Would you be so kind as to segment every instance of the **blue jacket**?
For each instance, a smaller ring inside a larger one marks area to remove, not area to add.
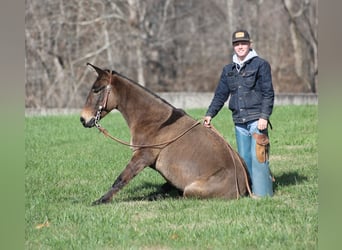
[[[261,118],[268,120],[272,112],[274,103],[274,93],[271,74],[271,68],[268,62],[260,57],[256,56],[246,62],[240,70],[239,73],[234,62],[224,67],[218,84],[214,96],[206,114],[208,116],[215,117],[229,97],[230,96],[228,108],[232,111],[232,115],[234,123],[244,123]]]

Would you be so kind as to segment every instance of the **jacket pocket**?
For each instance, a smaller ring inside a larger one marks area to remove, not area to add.
[[[243,84],[246,88],[250,89],[254,88],[254,87],[256,83],[257,71],[255,70],[253,71],[245,71],[242,76],[243,76]]]
[[[260,112],[261,105],[262,101],[262,97],[261,93],[254,90],[250,90],[243,94],[245,104],[249,111],[249,114],[257,112]]]
[[[235,73],[232,71],[230,71],[226,73],[227,81],[229,90],[231,93],[235,93],[237,91],[238,85],[238,84]]]

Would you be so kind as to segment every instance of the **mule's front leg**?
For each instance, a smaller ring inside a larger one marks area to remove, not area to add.
[[[147,166],[146,161],[142,159],[140,155],[134,155],[130,162],[129,163],[123,171],[118,177],[115,181],[111,188],[99,199],[95,201],[91,204],[96,205],[97,205],[110,202],[115,194],[119,191],[146,166]]]

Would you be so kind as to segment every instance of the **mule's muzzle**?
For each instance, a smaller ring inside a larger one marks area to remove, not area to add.
[[[88,121],[83,117],[81,115],[80,120],[80,121],[84,127],[89,128],[94,127],[95,125],[95,117],[93,117],[89,120]]]

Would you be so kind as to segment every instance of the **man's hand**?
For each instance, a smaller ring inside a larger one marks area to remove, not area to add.
[[[257,128],[261,131],[267,129],[268,123],[268,121],[262,118],[259,118]]]
[[[211,118],[212,120],[211,116],[205,116],[204,119],[203,125],[208,128],[212,127],[211,126],[210,122],[211,124]]]

